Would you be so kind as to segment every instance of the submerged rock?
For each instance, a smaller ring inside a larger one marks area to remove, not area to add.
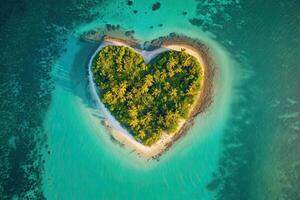
[[[216,190],[219,184],[220,184],[220,180],[219,179],[215,179],[209,183],[206,187],[207,190],[211,191]]]
[[[152,7],[152,11],[156,11],[156,10],[160,9],[161,5],[160,2],[157,2],[153,4]]]
[[[192,25],[197,26],[201,26],[203,24],[203,20],[202,19],[194,18],[193,19],[189,19],[189,21]]]
[[[127,3],[128,6],[132,6],[133,5],[133,1],[132,0],[128,0]]]
[[[120,25],[118,25],[106,24],[106,27],[107,31],[115,31],[120,29]]]
[[[130,30],[132,31],[127,31],[125,32],[125,36],[129,37],[133,37],[133,36],[135,32],[134,30]]]

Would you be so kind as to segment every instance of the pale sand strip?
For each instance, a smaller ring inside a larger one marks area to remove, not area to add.
[[[97,88],[93,80],[91,69],[92,60],[99,51],[104,47],[109,45],[124,46],[131,48],[143,55],[145,62],[147,63],[153,59],[154,57],[163,52],[172,49],[172,50],[181,51],[183,48],[189,54],[195,57],[200,62],[203,72],[204,77],[205,75],[205,66],[201,54],[188,46],[189,45],[164,45],[163,47],[156,49],[152,51],[146,51],[138,49],[133,48],[127,44],[116,39],[111,38],[104,40],[95,52],[90,60],[89,65],[89,75],[90,89],[92,94],[96,101],[98,106],[104,115],[105,120],[104,121],[105,126],[108,128],[113,138],[131,150],[135,151],[139,155],[146,159],[151,159],[160,154],[167,148],[169,144],[173,142],[174,137],[177,133],[181,133],[184,131],[179,131],[185,126],[186,120],[181,119],[178,128],[175,132],[171,134],[163,133],[161,139],[156,143],[149,147],[142,144],[136,141],[130,133],[124,128],[120,124],[111,114],[108,110],[100,100],[97,93]],[[190,113],[200,99],[201,90],[198,95],[196,100],[190,110]]]

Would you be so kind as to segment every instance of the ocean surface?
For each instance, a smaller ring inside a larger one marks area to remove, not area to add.
[[[229,200],[300,200],[300,13],[300,0],[259,0],[255,1],[229,0],[155,0],[74,0],[70,1],[24,0],[1,1],[0,8],[0,187],[0,199],[29,199],[70,200],[99,199],[188,200],[193,199],[208,200],[212,199]],[[108,132],[101,123],[101,114],[97,108],[90,92],[88,82],[88,61],[100,43],[80,40],[82,33],[95,29],[107,32],[107,24],[121,27],[115,32],[134,31],[133,36],[142,42],[151,40],[174,32],[198,39],[208,45],[215,60],[216,68],[214,100],[207,112],[197,117],[194,125],[189,132],[158,160],[147,161],[112,140]],[[156,10],[151,8],[157,1],[161,6]]]

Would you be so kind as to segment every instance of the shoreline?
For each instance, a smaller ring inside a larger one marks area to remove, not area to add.
[[[110,133],[113,140],[123,146],[125,146],[142,157],[148,160],[151,159],[157,159],[175,143],[180,138],[185,135],[194,122],[194,118],[200,113],[204,112],[208,108],[212,101],[212,86],[214,70],[207,53],[208,49],[204,49],[205,45],[197,41],[197,43],[192,39],[184,36],[170,35],[171,36],[162,37],[152,41],[149,43],[145,42],[143,47],[134,41],[126,40],[108,36],[103,37],[99,46],[90,59],[88,68],[89,74],[89,83],[91,92],[96,101],[98,107],[102,112],[104,116],[103,123]],[[132,135],[124,128],[121,125],[111,114],[101,101],[98,95],[99,90],[95,84],[91,70],[92,62],[97,53],[104,47],[110,45],[125,46],[134,50],[142,55],[146,63],[150,62],[155,56],[165,51],[172,50],[179,51],[184,48],[187,53],[195,57],[199,62],[202,68],[203,78],[201,81],[201,88],[190,110],[188,119],[184,120],[182,119],[176,131],[168,134],[164,132],[161,137],[161,139],[151,146],[146,146],[136,141]]]

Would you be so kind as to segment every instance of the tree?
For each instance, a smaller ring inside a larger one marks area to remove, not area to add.
[[[170,93],[170,95],[172,98],[176,98],[177,96],[177,89],[175,88],[173,88]]]
[[[141,94],[144,94],[148,92],[149,88],[150,87],[146,84],[143,84],[141,88]]]
[[[124,96],[126,92],[127,88],[127,81],[125,81],[121,83],[119,87],[118,95],[120,98]]]
[[[174,112],[168,111],[165,117],[165,121],[166,129],[170,131],[174,131],[176,128],[176,126],[180,116],[178,112]]]
[[[146,136],[145,131],[141,130],[140,130],[138,135],[139,139],[143,140],[145,137]]]
[[[153,92],[153,96],[157,97],[158,96],[160,95],[161,91],[159,88],[155,88]]]
[[[130,125],[133,129],[134,128],[138,126],[139,122],[137,118],[133,118],[132,120],[131,118]]]
[[[153,82],[153,76],[151,74],[147,74],[149,75],[146,75],[145,81],[145,85],[149,86],[148,87],[152,86]]]
[[[105,93],[103,98],[104,102],[110,105],[114,105],[116,103],[115,100],[114,95],[109,91],[106,93]]]
[[[147,124],[151,122],[150,121],[152,120],[152,113],[150,112],[148,112],[145,117],[145,120]]]
[[[167,63],[167,66],[171,68],[173,68],[177,63],[176,59],[174,57],[170,57]]]
[[[132,118],[136,118],[138,115],[138,111],[136,107],[137,106],[132,106],[129,110],[129,116]]]

